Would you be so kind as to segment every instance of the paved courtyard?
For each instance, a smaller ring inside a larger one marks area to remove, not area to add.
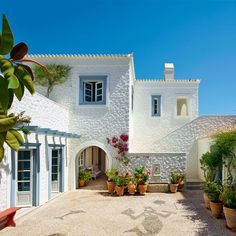
[[[227,236],[236,234],[225,228],[225,223],[224,219],[216,219],[212,218],[209,211],[204,208],[201,191],[186,191],[182,193],[173,194],[159,193],[149,193],[145,196],[128,196],[121,197],[111,196],[103,190],[93,190],[85,189],[83,190],[73,191],[65,193],[42,206],[17,219],[17,228],[6,228],[0,232],[0,235],[13,236],[19,235],[26,236],[67,236],[71,235],[78,236],[82,235],[91,236],[95,235],[108,236],[119,235],[130,236],[161,235],[165,236],[174,235],[174,236],[209,235],[216,236],[221,235]]]

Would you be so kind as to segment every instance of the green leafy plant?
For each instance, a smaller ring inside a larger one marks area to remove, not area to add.
[[[135,178],[137,179],[137,183],[142,185],[147,184],[148,181],[150,177],[151,171],[151,170],[147,168],[146,170],[145,167],[137,167],[136,169],[135,167],[134,174]]]
[[[208,198],[213,202],[220,202],[220,196],[222,192],[222,186],[217,184],[217,183],[213,181],[214,182],[209,182],[207,185],[206,190]]]
[[[201,168],[202,169],[204,173],[204,177],[206,181],[206,182],[210,182],[214,181],[216,174],[216,172],[217,166],[221,165],[222,161],[214,152],[208,152],[204,154],[203,154],[200,160]]]
[[[117,169],[113,168],[109,169],[107,169],[105,173],[108,178],[108,181],[114,181],[114,179],[118,176],[118,172]]]
[[[171,172],[170,179],[170,183],[173,184],[178,184],[179,180],[180,177],[178,172]]]
[[[115,178],[114,177],[114,182],[116,186],[124,186],[128,183],[127,182],[126,178],[118,176]]]
[[[50,94],[52,91],[54,86],[65,82],[69,77],[69,75],[71,68],[69,65],[57,64],[46,64],[48,71],[46,71],[42,68],[38,66],[35,66],[33,70],[34,70],[34,74],[36,79],[36,83],[41,85],[47,87],[46,97],[48,97],[49,99]]]
[[[222,197],[224,205],[229,208],[236,209],[236,185],[225,185],[224,184],[223,189]]]
[[[32,62],[37,64],[41,66],[46,69],[43,65],[29,58],[24,58],[28,51],[28,46],[22,42],[14,46],[14,37],[7,19],[5,15],[3,15],[2,24],[2,31],[0,34],[0,163],[4,156],[4,142],[13,150],[18,151],[20,145],[24,143],[24,139],[18,131],[14,126],[18,122],[19,116],[14,114],[8,114],[8,111],[13,103],[15,96],[20,102],[24,95],[25,87],[32,95],[34,92],[34,86],[33,82],[34,78],[30,67],[22,63],[25,62]],[[20,129],[24,132],[24,128]],[[8,59],[8,55],[10,55]]]
[[[82,180],[87,181],[91,179],[92,177],[91,171],[85,170],[80,170],[79,173],[79,180]]]

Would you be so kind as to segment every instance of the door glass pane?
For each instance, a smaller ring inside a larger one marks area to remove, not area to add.
[[[30,182],[18,182],[18,191],[30,191]]]
[[[52,181],[57,181],[58,179],[58,173],[53,173],[52,176]]]
[[[52,165],[58,165],[58,159],[59,158],[56,157],[52,158]]]
[[[18,160],[30,160],[30,151],[19,151],[18,154]]]
[[[30,170],[30,161],[18,161],[18,170],[21,171],[26,170]]]
[[[58,166],[52,166],[52,173],[57,173],[58,171]]]
[[[29,180],[30,180],[30,171],[25,171],[23,172],[18,172],[18,179],[19,181],[24,180],[22,181]]]
[[[101,83],[97,83],[97,89],[101,89],[102,87],[102,83],[100,82]]]
[[[52,157],[57,157],[58,155],[58,151],[56,150],[52,150]]]

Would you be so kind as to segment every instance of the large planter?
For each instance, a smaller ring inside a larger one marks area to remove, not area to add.
[[[169,184],[171,194],[172,193],[176,193],[178,189],[178,184]]]
[[[220,202],[216,203],[218,202],[214,202],[210,201],[210,207],[212,214],[215,218],[220,218],[222,214],[223,208],[223,204]]]
[[[107,181],[107,185],[108,191],[109,193],[113,193],[115,190],[115,185],[113,181]]]
[[[133,195],[134,193],[135,195],[136,190],[136,186],[133,182],[129,182],[128,185],[128,190],[129,194]]]
[[[147,190],[148,185],[146,184],[139,184],[138,186],[138,190],[141,195],[145,195]]]
[[[210,209],[210,201],[206,193],[203,194],[203,195],[205,207],[208,209]]]
[[[85,180],[81,180],[83,179],[79,180],[79,187],[84,187],[85,185]]]
[[[228,208],[224,206],[223,209],[226,220],[227,227],[229,227],[232,231],[236,231],[236,209],[234,209]]]
[[[119,196],[123,196],[124,194],[124,186],[115,186],[115,190],[117,195]]]

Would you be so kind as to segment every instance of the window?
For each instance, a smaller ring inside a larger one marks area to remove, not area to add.
[[[188,116],[188,111],[187,98],[183,98],[179,97],[181,98],[177,98],[177,116],[183,116],[181,117]]]
[[[85,151],[86,150],[82,151],[79,157],[78,164],[79,167],[83,167],[84,165]]]
[[[161,116],[161,96],[159,95],[154,95],[156,96],[152,96],[152,116]]]
[[[80,104],[106,104],[106,80],[107,76],[80,76]]]

